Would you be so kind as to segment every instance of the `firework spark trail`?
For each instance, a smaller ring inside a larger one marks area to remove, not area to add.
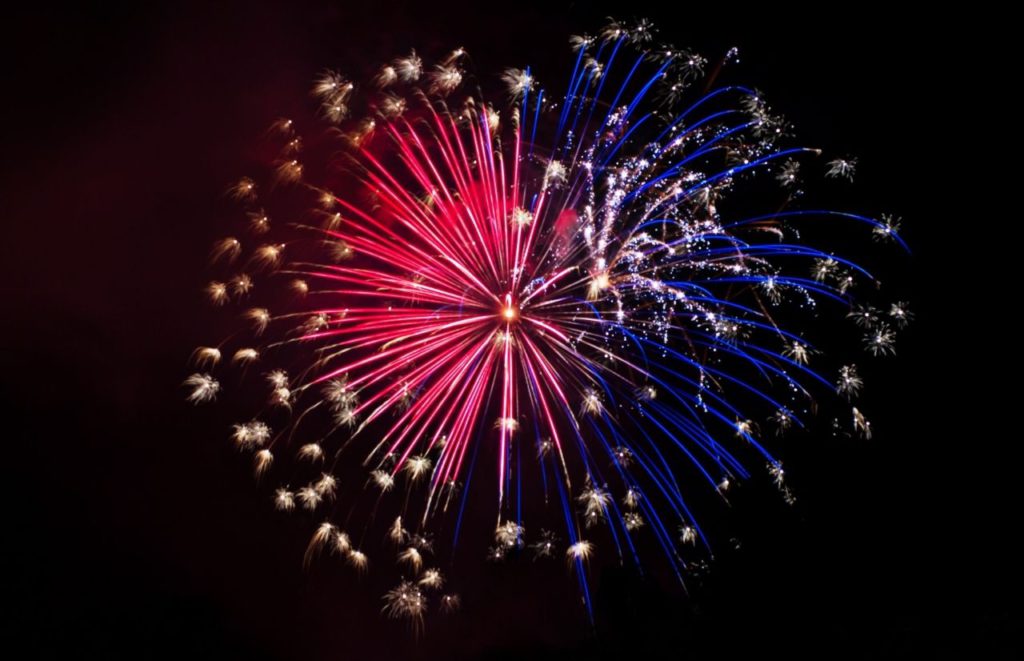
[[[573,38],[578,54],[561,104],[538,83],[530,68],[505,71],[510,103],[499,110],[470,85],[461,48],[430,70],[415,53],[385,65],[365,90],[338,74],[325,74],[314,89],[345,147],[348,181],[333,186],[310,175],[291,119],[273,125],[284,143],[270,179],[285,193],[315,200],[316,214],[330,218],[322,229],[301,222],[283,228],[283,241],[218,239],[210,258],[220,269],[236,269],[205,289],[213,305],[248,302],[256,277],[271,291],[285,277],[295,300],[248,308],[252,331],[195,351],[188,400],[198,404],[214,400],[223,389],[217,376],[223,350],[236,368],[281,360],[288,369],[267,372],[272,391],[267,408],[234,429],[239,446],[255,451],[256,475],[311,482],[295,491],[287,485],[274,492],[278,509],[304,508],[327,513],[307,552],[307,561],[328,546],[362,571],[368,558],[332,520],[369,531],[389,492],[402,479],[406,490],[389,538],[406,546],[398,558],[409,574],[386,597],[385,613],[421,624],[435,590],[446,581],[437,569],[419,573],[433,546],[426,533],[457,502],[457,537],[478,459],[493,460],[497,519],[494,559],[526,548],[525,513],[523,495],[539,472],[545,504],[553,483],[567,537],[566,558],[578,574],[583,600],[590,609],[586,562],[595,552],[593,526],[605,528],[619,556],[640,563],[641,537],[648,531],[681,581],[688,571],[681,548],[708,540],[690,510],[680,477],[688,465],[723,499],[734,481],[751,477],[745,462],[760,460],[788,503],[793,500],[781,464],[762,444],[758,416],[774,420],[779,429],[802,425],[815,391],[853,397],[863,384],[853,365],[843,367],[835,384],[806,364],[815,350],[791,319],[825,300],[850,309],[872,355],[892,354],[895,335],[912,317],[905,303],[893,303],[887,315],[870,306],[854,307],[851,287],[874,277],[855,263],[804,243],[790,223],[848,221],[904,248],[898,219],[796,207],[801,157],[809,170],[820,150],[787,146],[787,123],[771,112],[759,94],[742,86],[711,87],[679,109],[673,107],[706,63],[697,54],[651,45],[651,26],[643,21],[631,28],[615,23],[598,38]],[[246,176],[228,192],[245,207],[254,236],[273,231],[256,181]],[[380,491],[370,507],[334,494],[349,465],[369,472],[368,488]],[[719,210],[744,184],[778,210],[745,218]],[[852,179],[855,159],[835,159],[822,167],[824,177]],[[543,531],[530,547],[538,558],[552,555],[555,534]],[[870,436],[870,423],[855,406],[849,432]],[[274,458],[300,442],[293,468],[286,472]],[[783,187],[782,200],[761,191],[766,178]],[[441,610],[455,609],[459,598],[438,594]],[[282,421],[276,434],[260,417]],[[417,532],[406,531],[402,521],[417,521]],[[311,245],[313,257],[291,259]]]

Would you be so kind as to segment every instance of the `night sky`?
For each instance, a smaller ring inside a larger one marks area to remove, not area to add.
[[[443,658],[647,658],[738,658],[767,653],[785,658],[1020,658],[1022,626],[1017,469],[1010,456],[1019,442],[1018,392],[991,380],[1018,352],[1016,327],[1001,320],[1018,301],[1000,272],[1017,214],[990,207],[999,196],[987,173],[1002,130],[986,119],[979,78],[997,59],[974,27],[953,16],[905,21],[863,8],[848,16],[792,14],[771,4],[749,15],[730,5],[648,9],[642,3],[410,3],[249,3],[106,9],[23,9],[0,20],[3,82],[2,126],[0,386],[4,519],[5,593],[11,610],[0,625],[14,658],[248,658],[252,659]],[[567,34],[598,29],[606,15],[652,17],[663,37],[712,55],[739,46],[744,77],[795,123],[801,141],[861,159],[850,197],[860,210],[901,214],[913,256],[888,260],[885,278],[911,301],[917,320],[900,339],[895,360],[866,360],[872,441],[806,435],[785,446],[800,472],[797,508],[750,497],[734,518],[743,546],[725,544],[713,571],[686,595],[624,569],[604,566],[595,581],[596,630],[588,625],[572,578],[560,561],[540,569],[488,565],[467,555],[466,608],[456,617],[434,621],[419,640],[379,614],[381,590],[326,561],[304,572],[300,560],[312,526],[298,517],[281,517],[254,494],[250,470],[209,415],[185,404],[181,387],[191,349],[209,341],[200,322],[207,246],[218,235],[225,185],[244,171],[251,145],[271,120],[308,103],[308,84],[323,67],[381,61],[412,46],[425,53],[464,45],[482,76],[525,63],[560,72],[568,56]]]

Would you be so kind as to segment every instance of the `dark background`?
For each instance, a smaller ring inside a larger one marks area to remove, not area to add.
[[[520,657],[645,656],[730,658],[765,653],[791,658],[1019,658],[1021,627],[1014,448],[1019,441],[1019,413],[993,374],[1012,374],[1016,331],[1004,320],[1015,301],[1000,270],[1012,267],[1008,217],[985,200],[999,199],[991,156],[1008,136],[988,110],[983,77],[1000,60],[990,37],[962,16],[895,17],[859,6],[856,14],[791,12],[772,6],[747,14],[732,6],[675,8],[551,3],[383,3],[247,3],[154,8],[22,9],[2,20],[2,258],[3,321],[0,325],[4,531],[4,638],[16,657],[248,658],[265,659]],[[464,593],[468,606],[458,617],[431,625],[418,642],[378,613],[379,593],[328,564],[301,571],[309,525],[277,517],[253,494],[248,466],[180,397],[187,355],[203,338],[196,322],[207,240],[218,235],[215,207],[226,183],[242,171],[247,146],[272,119],[304,103],[309,81],[322,67],[381,60],[412,45],[422,50],[464,45],[482,74],[513,64],[561,65],[567,34],[598,28],[607,14],[650,16],[671,40],[713,54],[740,46],[744,76],[794,121],[804,142],[861,157],[855,196],[866,212],[893,211],[905,217],[913,256],[890,264],[889,279],[901,282],[918,316],[894,359],[870,375],[868,401],[877,435],[871,442],[810,438],[796,456],[806,470],[795,511],[752,505],[742,517],[743,547],[722,552],[714,571],[687,598],[608,567],[595,582],[597,633],[587,625],[564,570],[529,572],[484,566]]]

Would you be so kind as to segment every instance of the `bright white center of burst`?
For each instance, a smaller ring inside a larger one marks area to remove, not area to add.
[[[519,312],[518,308],[513,303],[511,294],[507,294],[505,297],[504,305],[501,312],[501,315],[506,322],[513,322],[518,316]]]

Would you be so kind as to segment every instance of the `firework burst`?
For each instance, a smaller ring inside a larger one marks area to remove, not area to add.
[[[800,428],[816,395],[843,401],[849,432],[870,436],[870,423],[851,402],[864,384],[853,364],[825,376],[810,366],[820,356],[804,332],[820,305],[831,305],[858,324],[868,354],[893,354],[896,335],[912,317],[907,304],[854,305],[855,284],[876,281],[864,268],[801,240],[799,226],[831,224],[903,247],[897,219],[798,207],[806,177],[852,179],[858,162],[850,157],[822,160],[819,150],[788,145],[790,125],[771,111],[759,92],[702,78],[707,61],[695,53],[654,44],[649,22],[633,26],[614,23],[595,37],[574,37],[571,75],[563,95],[551,95],[529,68],[509,68],[493,77],[505,89],[490,94],[468,68],[461,48],[430,64],[415,53],[389,61],[365,84],[326,71],[313,87],[329,130],[300,141],[293,120],[276,120],[270,133],[280,152],[261,178],[243,177],[228,190],[247,222],[211,249],[217,276],[204,290],[212,305],[233,310],[242,326],[222,343],[195,350],[188,400],[205,405],[232,389],[256,396],[231,433],[238,448],[253,453],[255,471],[279,510],[311,511],[324,522],[314,531],[305,559],[333,553],[361,572],[370,560],[351,544],[376,530],[401,579],[385,596],[384,613],[421,624],[427,612],[455,610],[459,596],[434,594],[446,581],[436,569],[431,531],[446,527],[457,540],[470,487],[494,489],[489,503],[476,497],[473,508],[498,519],[488,555],[499,560],[529,548],[534,559],[564,557],[573,568],[589,611],[588,562],[608,548],[622,559],[639,562],[639,537],[649,538],[681,581],[688,570],[682,550],[709,544],[688,503],[699,482],[721,499],[757,465],[792,503],[781,464],[762,444],[762,429]],[[558,535],[540,527],[552,515],[562,520]],[[326,156],[305,146],[335,140]]]

